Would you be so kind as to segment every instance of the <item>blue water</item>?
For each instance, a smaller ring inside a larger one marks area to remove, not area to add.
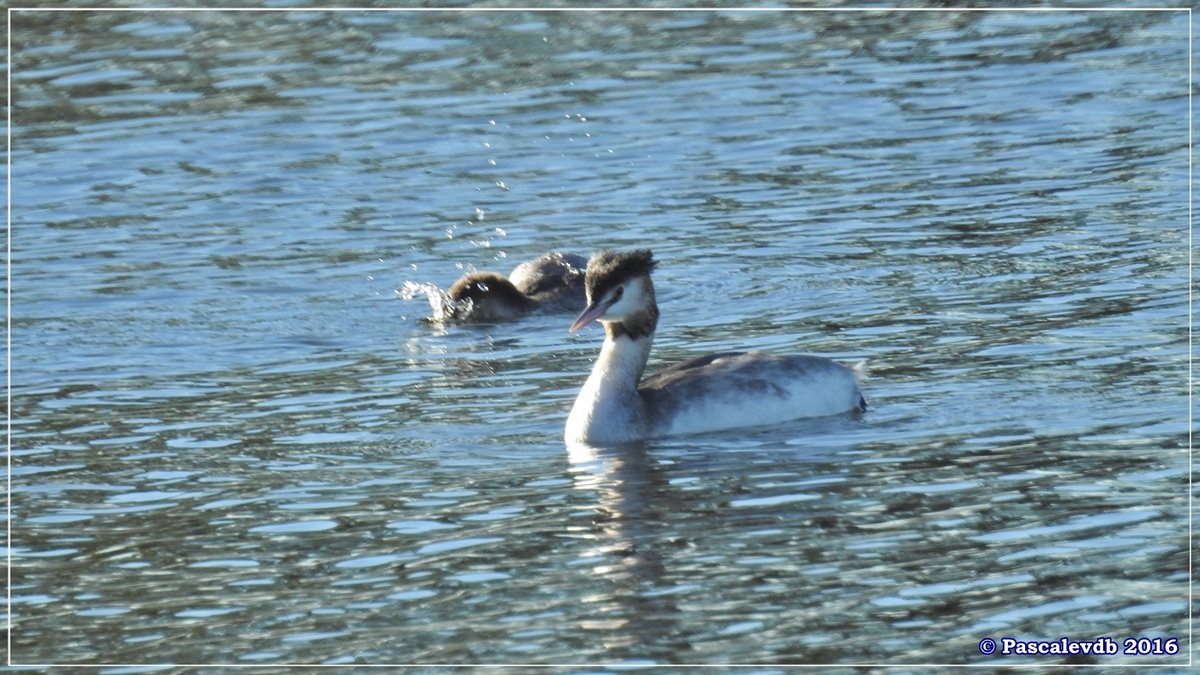
[[[1186,664],[1189,652],[1188,18],[1187,12],[917,12],[21,12],[12,14],[11,445],[12,662],[75,664],[572,664],[589,673],[616,664],[787,664],[1062,664],[1063,657],[981,655],[980,639],[1180,638],[1178,654],[1070,657],[1065,663]],[[402,298],[406,283],[447,286],[467,270],[503,271],[552,248],[588,254],[600,248],[652,247],[662,316],[650,367],[718,349],[808,352],[871,364],[867,415],[652,442],[623,450],[566,449],[561,439],[566,413],[600,346],[598,330],[567,334],[570,314],[483,326],[437,325],[424,298]]]

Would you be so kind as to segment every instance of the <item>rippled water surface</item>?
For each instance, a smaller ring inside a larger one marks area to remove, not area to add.
[[[13,13],[11,576],[13,660],[20,663],[365,664],[745,664],[847,664],[1186,663],[1188,658],[1188,14],[1184,12],[168,12]],[[446,286],[468,269],[503,271],[551,248],[587,254],[603,247],[653,247],[662,316],[651,367],[706,351],[760,348],[870,361],[867,414],[610,449],[565,448],[564,417],[600,345],[599,330],[568,334],[569,314],[484,326],[434,325],[425,299],[400,297],[406,283]],[[984,656],[978,643],[985,639],[1179,638],[1177,655]]]

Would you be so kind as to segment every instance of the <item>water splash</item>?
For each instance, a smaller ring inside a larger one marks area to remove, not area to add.
[[[427,321],[442,323],[446,323],[459,321],[470,315],[473,307],[473,302],[471,298],[464,298],[460,300],[453,300],[446,291],[429,282],[419,282],[406,281],[395,292],[399,297],[405,300],[412,300],[420,296],[424,296],[430,304],[431,314]],[[481,283],[481,288],[486,292],[488,287]]]
[[[432,314],[429,320],[437,322],[449,321],[470,308],[470,300],[466,299],[461,302],[457,302],[450,298],[447,292],[428,282],[419,283],[406,280],[395,293],[404,300],[412,300],[420,296],[424,296],[430,304]]]

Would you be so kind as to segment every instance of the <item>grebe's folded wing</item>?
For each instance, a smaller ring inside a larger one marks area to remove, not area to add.
[[[532,260],[520,264],[513,269],[509,276],[509,280],[526,295],[533,295],[561,287],[573,287],[583,290],[587,260],[580,256],[561,252],[550,252]]]
[[[584,301],[585,271],[587,260],[578,255],[554,251],[518,265],[509,275],[509,281],[525,295],[542,304],[550,302],[566,302],[581,306]]]
[[[637,389],[646,403],[653,430],[659,434],[678,434],[777,423],[797,418],[831,415],[862,407],[862,397],[854,370],[829,359],[807,355],[780,355],[762,352],[712,354],[692,359],[665,369],[642,380]]]

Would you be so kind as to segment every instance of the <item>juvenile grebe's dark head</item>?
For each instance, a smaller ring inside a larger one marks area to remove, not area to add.
[[[451,286],[447,293],[454,306],[450,313],[453,319],[464,320],[490,321],[509,319],[525,314],[534,307],[534,303],[519,290],[504,276],[490,272],[476,272],[462,277]]]
[[[586,274],[586,289],[588,306],[569,329],[574,332],[597,320],[604,324],[610,337],[625,335],[636,338],[652,336],[657,323],[658,314],[651,274],[656,264],[650,250],[644,249],[621,253],[606,249],[595,254],[588,263]]]

